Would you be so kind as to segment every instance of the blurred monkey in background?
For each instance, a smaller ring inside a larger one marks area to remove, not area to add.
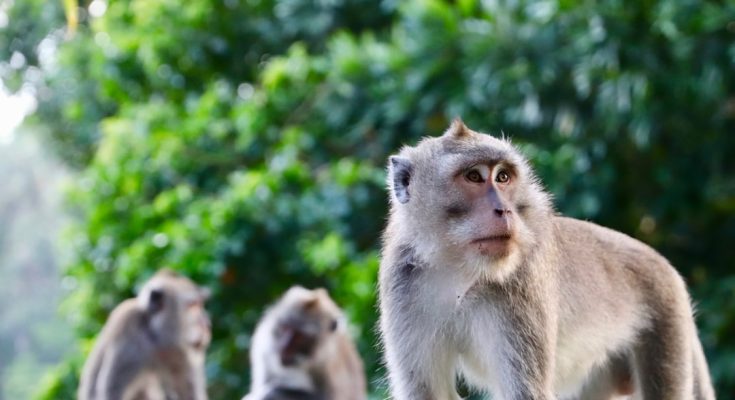
[[[158,272],[144,285],[136,298],[125,300],[113,310],[97,339],[84,367],[78,392],[78,399],[85,400],[206,400],[205,353],[211,338],[210,322],[204,304],[209,295],[208,290],[199,287],[187,278],[167,269]]]
[[[243,400],[366,400],[366,385],[362,361],[347,331],[343,314],[324,289],[310,290],[296,286],[289,289],[283,297],[267,311],[257,327],[253,336],[251,355],[252,378],[251,391]]]

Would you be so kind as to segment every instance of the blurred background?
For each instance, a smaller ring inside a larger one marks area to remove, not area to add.
[[[249,335],[263,308],[293,284],[326,287],[348,313],[370,378],[373,399],[385,396],[375,333],[375,281],[387,204],[384,184],[386,156],[425,135],[439,135],[456,115],[476,130],[510,136],[531,160],[562,213],[603,224],[635,236],[663,252],[686,278],[698,308],[698,323],[720,399],[735,399],[735,2],[682,0],[484,0],[315,0],[0,0],[0,399],[73,399],[82,363],[109,311],[159,268],[167,265],[210,287],[214,338],[206,365],[211,399],[239,399],[249,388]]]

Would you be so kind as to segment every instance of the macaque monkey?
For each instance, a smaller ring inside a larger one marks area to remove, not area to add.
[[[715,399],[685,283],[665,258],[643,243],[621,233],[587,222],[558,215],[523,155],[507,141],[472,131],[457,119],[442,137],[424,139],[414,147],[405,147],[389,160],[390,218],[385,232],[379,281],[380,325],[392,396],[397,400],[457,400],[455,381],[460,376],[467,384],[500,400],[606,399],[629,394],[647,400]]]
[[[163,269],[155,274],[143,287],[136,298],[125,300],[112,311],[85,364],[78,392],[78,399],[85,400],[206,400],[205,353],[211,339],[210,322],[204,306],[209,291],[199,287],[187,278],[167,269]]]
[[[362,362],[346,329],[343,314],[324,289],[309,290],[295,285],[268,311],[259,323],[253,336],[251,351],[252,380],[251,392],[242,400],[366,400],[366,385]]]

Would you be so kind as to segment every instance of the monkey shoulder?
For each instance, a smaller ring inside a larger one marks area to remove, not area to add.
[[[101,336],[107,336],[111,338],[123,337],[127,337],[133,332],[138,330],[142,320],[142,313],[135,299],[127,299],[122,302],[112,310],[101,332]]]
[[[562,250],[578,250],[583,246],[588,249],[593,250],[604,249],[608,252],[621,253],[627,253],[642,258],[648,259],[648,262],[667,263],[666,259],[651,247],[641,241],[621,232],[590,222],[567,217],[555,217],[556,236],[559,240]]]
[[[105,345],[112,344],[116,347],[128,349],[132,347],[138,349],[140,354],[150,354],[155,346],[152,331],[144,312],[140,308],[138,302],[134,299],[127,299],[118,305],[111,313],[103,329],[98,338],[98,342]]]
[[[425,314],[428,309],[438,312],[436,307],[425,308],[424,304],[435,304],[441,299],[435,294],[438,284],[426,281],[434,274],[428,274],[425,266],[418,257],[416,251],[411,245],[398,245],[385,248],[383,254],[379,274],[379,301],[383,324],[389,319],[397,325],[403,326],[408,329],[414,319],[430,318]]]
[[[139,312],[139,307],[137,302],[135,298],[131,298],[123,301],[119,304],[112,310],[108,319],[113,320],[127,319]]]
[[[558,248],[561,254],[561,260],[566,260],[561,267],[563,276],[565,271],[569,273],[569,269],[588,278],[594,273],[597,277],[614,276],[624,276],[629,280],[644,282],[655,285],[659,282],[667,285],[681,280],[680,276],[667,260],[652,247],[628,235],[594,223],[566,217],[555,217],[555,230],[554,234]],[[603,269],[606,274],[597,274],[598,269]]]
[[[381,265],[380,272],[381,289],[394,290],[408,289],[421,273],[423,267],[423,263],[418,257],[416,251],[412,246],[407,244],[396,246],[389,248],[385,251]]]

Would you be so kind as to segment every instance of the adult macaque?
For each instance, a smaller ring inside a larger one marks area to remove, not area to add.
[[[252,379],[251,392],[243,400],[366,400],[366,386],[362,362],[344,324],[343,314],[324,289],[309,290],[296,286],[290,289],[265,315],[258,325],[253,337],[251,352]]]
[[[714,399],[714,393],[692,315],[692,308],[683,280],[666,259],[646,245],[630,237],[591,223],[559,216],[523,156],[509,142],[472,131],[456,120],[442,137],[424,139],[414,147],[406,147],[390,158],[388,183],[391,194],[390,218],[385,233],[380,275],[380,323],[393,399],[447,400],[459,398],[454,385],[458,375],[470,385],[503,400],[604,399],[631,392],[645,400]]]
[[[113,310],[84,366],[78,393],[79,400],[207,400],[204,366],[205,353],[210,341],[211,335],[209,319],[203,304],[209,293],[188,279],[170,270],[164,269],[155,274],[143,287],[136,298],[125,300]]]

